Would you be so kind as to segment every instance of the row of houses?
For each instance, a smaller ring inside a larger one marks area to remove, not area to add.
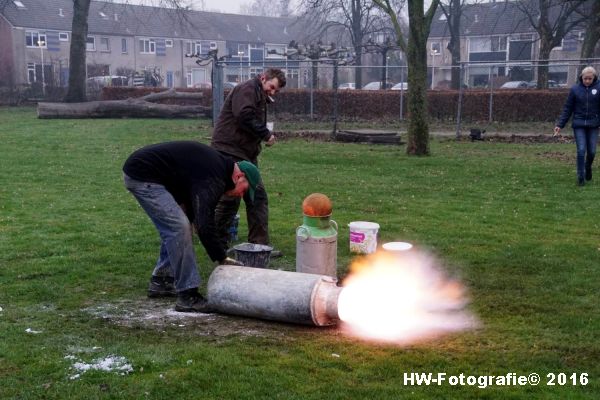
[[[284,55],[289,42],[303,36],[297,20],[290,18],[277,18],[181,10],[95,1],[91,1],[86,54],[88,77],[133,74],[154,78],[154,84],[171,87],[199,87],[210,81],[210,65],[198,65],[190,55],[206,56],[211,50],[230,60],[232,65],[245,65],[243,77],[239,75],[239,68],[229,68],[227,80],[244,79],[261,71],[265,63],[288,67],[291,81],[298,77],[292,61],[288,63]],[[68,81],[73,0],[8,0],[0,12],[0,86],[31,84],[43,80],[46,85],[64,86]]]
[[[310,68],[285,57],[291,40],[301,43],[311,34],[298,18],[279,18],[180,10],[96,1],[92,1],[88,18],[87,57],[88,76],[136,76],[138,83],[174,87],[203,87],[210,81],[211,63],[198,64],[192,54],[204,57],[214,51],[227,62],[225,81],[241,81],[262,71],[265,65],[280,67],[286,71],[290,87],[302,87]],[[4,0],[4,6],[0,10],[0,86],[26,85],[42,82],[46,85],[63,86],[68,82],[69,53],[73,4],[72,0]],[[514,2],[491,2],[464,6],[461,22],[461,60],[467,62],[463,82],[470,87],[488,86],[493,78],[527,80],[535,79],[535,68],[539,42],[536,32]],[[439,9],[433,21],[428,42],[428,60],[431,88],[450,80],[451,57],[447,47],[449,40],[448,23]],[[579,58],[583,34],[582,29],[569,32],[561,46],[552,51],[551,58],[557,62],[550,64],[550,79],[564,84],[575,81],[578,66],[561,60]],[[345,70],[343,81],[352,81],[357,71]],[[404,61],[401,53],[393,58],[398,66]],[[377,62],[377,57],[371,57],[371,62]]]
[[[464,5],[460,24],[461,46],[461,60],[467,64],[463,82],[471,88],[491,85],[490,80],[497,76],[506,80],[515,80],[528,81],[536,79],[536,69],[540,43],[538,34],[516,1],[491,1],[487,3]],[[580,26],[567,33],[560,45],[551,51],[549,66],[549,78],[559,84],[571,84],[575,81],[580,65],[579,61],[584,32],[584,27]],[[450,80],[451,55],[447,49],[450,38],[448,23],[444,14],[439,9],[432,23],[428,44],[428,64],[437,69],[436,81]],[[550,11],[556,12],[558,8]]]

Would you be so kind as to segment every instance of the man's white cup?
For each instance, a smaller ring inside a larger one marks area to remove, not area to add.
[[[274,128],[274,123],[272,122],[267,122],[266,125],[267,129],[272,132]]]

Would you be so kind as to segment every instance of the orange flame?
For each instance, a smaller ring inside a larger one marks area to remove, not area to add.
[[[390,341],[406,344],[448,332],[468,329],[477,326],[475,318],[464,309],[468,302],[465,289],[459,281],[450,279],[443,273],[435,259],[416,250],[397,253],[381,252],[363,258],[352,264],[350,274],[345,281],[338,300],[338,311],[340,319],[344,322],[344,328],[354,335],[370,339]]]

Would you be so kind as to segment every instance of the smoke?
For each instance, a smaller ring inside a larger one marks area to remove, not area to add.
[[[417,250],[396,253],[382,252],[360,259],[351,266],[351,272],[345,280],[338,302],[338,312],[345,331],[363,338],[407,344],[426,339],[446,333],[472,329],[478,325],[476,318],[466,309],[468,300],[465,287],[456,279],[449,278],[435,258]]]

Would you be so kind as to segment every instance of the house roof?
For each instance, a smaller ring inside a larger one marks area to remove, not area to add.
[[[505,35],[519,33],[533,33],[535,30],[514,2],[490,2],[492,3],[471,4],[467,4],[463,6],[460,24],[461,36],[478,36]],[[444,15],[439,6],[432,22],[430,33],[430,38],[446,37],[450,36],[448,25]]]
[[[253,16],[197,11],[180,11],[173,9],[97,1],[91,1],[88,21],[90,34],[107,34],[127,36],[133,35],[170,38],[197,39],[268,43],[287,43],[301,35],[301,29],[295,18]],[[18,0],[26,7],[18,8],[12,0],[0,11],[13,26],[36,29],[71,31],[73,12],[73,0]]]

